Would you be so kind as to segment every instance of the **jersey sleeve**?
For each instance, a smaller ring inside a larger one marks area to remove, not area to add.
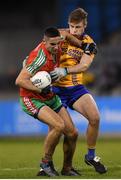
[[[37,72],[38,72],[39,68],[40,70],[41,68],[46,62],[46,56],[41,48],[38,52],[39,53],[33,52],[31,53],[26,62],[28,62],[26,64],[26,68],[29,72],[30,73],[33,75]]]
[[[85,53],[89,55],[93,58],[94,58],[94,57],[97,52],[97,45],[96,44],[90,36],[86,35],[85,35],[82,41],[82,48],[84,52]]]

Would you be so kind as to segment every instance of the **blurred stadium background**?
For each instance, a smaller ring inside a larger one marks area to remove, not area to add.
[[[92,93],[98,105],[101,115],[101,119],[100,136],[107,135],[120,139],[121,135],[121,1],[119,0],[50,0],[38,1],[40,0],[30,1],[27,0],[23,1],[12,0],[10,1],[6,0],[1,2],[0,9],[0,85],[0,142],[2,146],[2,137],[33,136],[38,136],[45,135],[47,131],[47,127],[41,123],[38,122],[24,113],[19,106],[18,95],[18,89],[14,84],[16,78],[22,66],[22,62],[28,54],[41,40],[44,28],[48,26],[67,27],[67,22],[68,14],[74,9],[78,7],[84,8],[88,13],[88,26],[86,32],[94,39],[98,46],[98,53],[90,69],[85,74],[85,83]],[[84,118],[77,113],[73,112],[69,108],[69,111],[81,135],[83,136],[86,130],[87,122]]]

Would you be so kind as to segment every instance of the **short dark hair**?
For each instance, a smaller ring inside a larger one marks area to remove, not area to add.
[[[50,38],[53,37],[60,36],[60,34],[59,30],[55,27],[49,27],[45,29],[44,34],[46,36]]]

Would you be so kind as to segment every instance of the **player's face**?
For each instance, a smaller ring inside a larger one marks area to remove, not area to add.
[[[78,23],[75,23],[69,22],[69,26],[70,34],[75,35],[73,36],[78,36],[82,35],[84,31],[86,26],[85,26],[83,21],[82,21]]]
[[[53,53],[51,54],[56,54],[57,53],[60,46],[60,42],[62,41],[61,37],[57,37],[55,38],[49,38],[46,42],[46,46],[49,52]]]

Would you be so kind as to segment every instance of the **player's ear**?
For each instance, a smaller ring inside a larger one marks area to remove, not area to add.
[[[85,29],[87,26],[87,24],[85,24],[84,27]]]
[[[43,39],[44,43],[46,41],[46,37],[44,35]]]
[[[84,28],[88,27],[87,26],[87,21],[82,22],[84,23]]]
[[[50,39],[48,37],[44,35],[44,39],[43,37],[44,42],[46,42]]]
[[[42,41],[45,42],[45,39],[43,37]]]

